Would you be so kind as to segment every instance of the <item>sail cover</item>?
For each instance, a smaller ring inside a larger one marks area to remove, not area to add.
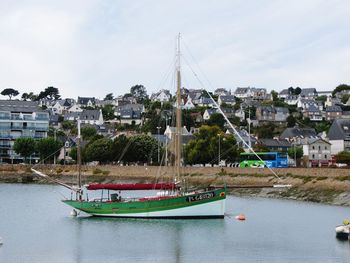
[[[160,190],[160,189],[164,190],[168,190],[177,188],[177,186],[173,183],[160,183],[150,184],[142,183],[138,183],[136,184],[89,184],[86,188],[89,190],[100,190],[104,189],[109,190]]]

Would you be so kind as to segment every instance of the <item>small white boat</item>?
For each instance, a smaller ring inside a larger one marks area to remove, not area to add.
[[[350,226],[349,221],[348,219],[344,219],[343,224],[344,225],[340,225],[336,226],[335,230],[336,232],[336,238],[343,240],[349,240],[350,234]]]

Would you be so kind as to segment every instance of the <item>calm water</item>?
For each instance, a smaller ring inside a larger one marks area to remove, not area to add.
[[[69,216],[71,209],[59,201],[63,194],[69,196],[69,192],[59,186],[0,184],[0,235],[5,243],[0,248],[0,263],[36,262],[65,263],[76,262],[221,262],[350,262],[350,242],[341,242],[335,239],[334,227],[346,217],[350,217],[350,208],[346,208],[290,201],[231,197],[227,199],[227,212],[235,214],[242,212],[246,214],[247,220],[243,222],[230,218],[214,220],[142,220],[111,219],[83,217],[73,218]]]

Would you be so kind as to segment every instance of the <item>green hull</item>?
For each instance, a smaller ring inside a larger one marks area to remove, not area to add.
[[[226,189],[222,188],[193,194],[168,198],[164,199],[158,198],[149,199],[145,198],[137,199],[127,199],[120,201],[102,201],[98,200],[90,201],[63,200],[63,202],[79,210],[95,216],[126,217],[149,218],[215,218],[224,217],[226,193]]]

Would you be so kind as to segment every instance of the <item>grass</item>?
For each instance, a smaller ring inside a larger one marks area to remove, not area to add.
[[[350,181],[350,176],[339,176],[335,177],[336,180],[343,181]]]

